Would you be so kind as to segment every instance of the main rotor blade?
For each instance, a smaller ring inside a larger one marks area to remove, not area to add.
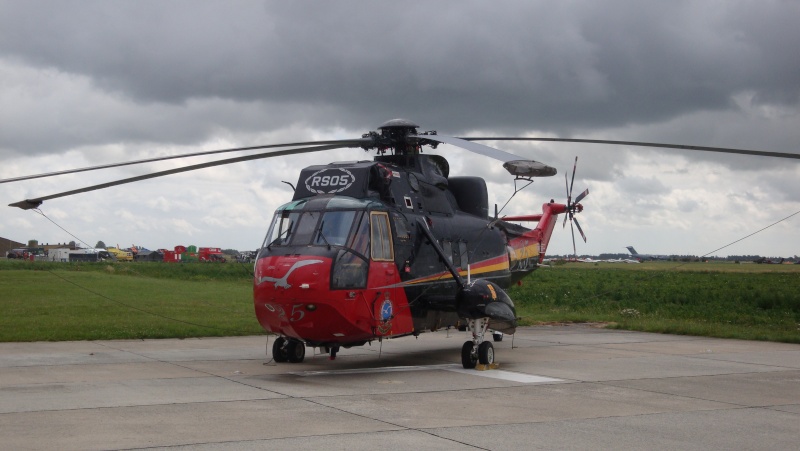
[[[643,142],[603,140],[581,139],[555,138],[508,137],[463,137],[459,139],[470,141],[530,141],[553,142],[585,143],[590,144],[606,144],[645,147],[665,148],[736,154],[796,159],[800,159],[800,154],[794,153],[765,151],[716,147],[671,144]]]
[[[152,158],[80,168],[17,177],[4,179],[0,179],[0,184],[4,183],[34,179],[81,172],[125,166],[166,160],[208,155],[251,150],[284,147],[308,146],[313,145],[328,145],[339,144],[343,147],[358,147],[364,144],[372,143],[372,139],[358,138],[360,139],[302,142],[264,145],[234,148],[200,152]]]
[[[284,150],[273,152],[244,156],[192,165],[119,180],[68,191],[51,195],[25,200],[10,204],[8,206],[17,207],[26,210],[39,207],[46,200],[53,199],[105,188],[159,177],[211,167],[246,161],[282,156],[341,148],[348,146],[338,145],[326,145],[324,146],[317,146]]]
[[[519,160],[525,160],[523,158],[502,150],[466,140],[454,137],[436,134],[438,135],[416,135],[420,139],[424,139],[454,145],[470,151],[476,153],[504,162]]]
[[[556,169],[542,163],[520,157],[505,151],[473,142],[463,139],[449,136],[435,134],[437,135],[417,135],[416,137],[421,140],[429,140],[453,145],[478,154],[483,155],[504,162],[504,168],[513,175],[520,177],[538,177],[551,176],[556,174]]]

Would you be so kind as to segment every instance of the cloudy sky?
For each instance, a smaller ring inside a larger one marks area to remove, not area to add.
[[[0,1],[0,178],[151,157],[257,144],[358,137],[394,117],[409,118],[425,129],[456,136],[538,136],[660,142],[800,153],[800,1],[410,1],[273,2],[269,1],[19,1]],[[578,253],[624,252],[629,244],[644,253],[703,255],[800,211],[800,160],[598,145],[503,143],[497,147],[559,168],[557,177],[539,179],[510,202],[504,214],[536,213],[548,199],[566,200],[563,175],[579,156],[575,191],[591,188],[580,221],[590,240],[578,246]],[[261,242],[274,209],[292,197],[284,180],[295,183],[302,167],[326,162],[372,158],[357,148],[231,165],[47,201],[39,214],[5,206],[0,218],[0,236],[18,241],[67,242],[78,238],[84,242],[171,248],[178,244],[255,250]],[[165,162],[0,185],[1,205],[106,181],[209,160],[199,156],[178,162]],[[785,256],[800,255],[800,214],[715,254]],[[497,163],[447,145],[432,152],[447,156],[455,175],[483,175],[489,183],[491,202],[503,205],[513,191],[512,179]],[[559,226],[548,253],[563,254],[572,252],[570,233]]]

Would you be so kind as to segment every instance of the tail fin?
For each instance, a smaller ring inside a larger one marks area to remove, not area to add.
[[[628,246],[626,247],[632,255],[635,255],[639,253],[631,246]]]

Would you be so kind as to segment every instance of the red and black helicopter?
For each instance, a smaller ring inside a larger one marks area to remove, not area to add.
[[[580,202],[590,193],[587,189],[572,199],[575,166],[570,183],[566,175],[567,203],[543,203],[541,213],[506,218],[490,214],[486,182],[477,176],[450,176],[446,158],[422,152],[445,142],[503,162],[503,167],[521,183],[556,174],[555,168],[477,143],[481,141],[552,141],[658,147],[793,158],[800,158],[797,154],[651,143],[552,138],[450,137],[433,131],[419,132],[416,123],[396,118],[357,139],[290,143],[230,149],[141,160],[0,180],[0,183],[191,156],[281,147],[288,149],[203,163],[87,187],[9,204],[24,209],[36,209],[46,200],[191,170],[251,160],[350,147],[378,151],[375,160],[333,163],[302,169],[291,201],[278,208],[255,260],[253,288],[254,311],[262,327],[278,336],[271,350],[277,362],[303,362],[306,346],[319,347],[334,358],[340,347],[360,346],[370,342],[452,327],[470,330],[473,338],[462,345],[461,358],[464,369],[494,363],[494,350],[488,335],[500,340],[503,333],[513,334],[517,326],[516,310],[505,290],[541,265],[558,216],[564,214],[586,239],[575,215],[584,209]],[[521,227],[517,222],[537,222],[534,228]]]

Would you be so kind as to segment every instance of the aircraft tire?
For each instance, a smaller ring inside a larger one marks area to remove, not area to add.
[[[488,341],[484,341],[479,345],[478,350],[478,359],[481,364],[488,365],[494,363],[494,352],[492,343]]]
[[[272,348],[273,361],[280,363],[287,362],[289,356],[286,347],[284,346],[286,343],[286,339],[283,337],[277,337],[274,342]]]
[[[495,342],[499,342],[503,340],[503,334],[501,333],[493,333],[493,341]]]
[[[474,346],[472,341],[467,341],[462,345],[461,356],[462,364],[463,368],[468,369],[473,369],[476,367],[478,359],[476,357],[473,353],[473,346]]]
[[[305,352],[305,344],[298,340],[289,340],[289,341],[285,349],[288,356],[288,361],[292,363],[299,363],[304,360]]]

